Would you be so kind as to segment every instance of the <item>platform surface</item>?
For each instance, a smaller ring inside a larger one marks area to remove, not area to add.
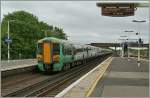
[[[81,97],[88,97],[91,93],[91,92],[96,85],[96,81],[97,83],[98,81],[103,75],[107,68],[110,64],[113,58],[111,57],[108,58],[96,66],[95,68],[91,69],[91,71],[90,71],[84,75],[79,79],[66,88],[61,92],[57,95],[54,97],[78,97],[76,98]]]
[[[129,62],[127,58],[114,57],[113,61],[112,62],[109,66],[101,79],[100,79],[95,88],[90,96],[91,97],[148,97],[149,95],[149,62],[145,60],[141,60],[141,64],[138,68],[137,60],[133,58],[130,58]]]
[[[11,70],[19,68],[28,67],[36,65],[37,63],[36,59],[24,59],[22,60],[10,60],[9,63],[6,59],[6,61],[1,61],[1,71]]]

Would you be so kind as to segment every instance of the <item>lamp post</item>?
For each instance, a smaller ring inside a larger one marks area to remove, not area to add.
[[[8,55],[7,54],[8,58],[8,63],[10,59],[10,43],[8,43],[7,46],[8,48],[7,53]],[[7,34],[7,38],[8,40],[10,38],[9,31],[10,33],[9,29],[10,31],[9,27],[10,25],[8,20],[8,29]]]
[[[10,22],[18,21],[16,20],[8,20],[7,23],[8,27],[7,25],[7,48],[8,48],[7,53],[8,55],[7,54],[8,61],[9,63],[10,57]]]
[[[130,55],[129,52],[130,54],[129,49],[129,44],[130,46],[129,39],[129,33],[128,35],[128,43],[127,41],[128,45],[128,49],[127,47],[128,54],[127,52],[128,56],[128,62],[130,59],[129,60]],[[123,32],[135,32],[131,30],[132,31],[127,30]]]
[[[7,23],[8,27],[7,25],[7,37],[6,41],[8,46],[7,45],[8,49],[7,53],[8,55],[7,54],[8,61],[9,63],[10,57],[10,44],[12,40],[10,38],[10,23],[13,22],[17,22],[22,23],[22,21],[16,20],[8,20]]]
[[[135,34],[139,37],[137,38],[140,39],[140,36],[139,23],[147,22],[144,20],[132,20],[132,22],[138,23],[137,29],[138,29],[137,33]],[[138,40],[138,67],[140,67],[140,42]]]

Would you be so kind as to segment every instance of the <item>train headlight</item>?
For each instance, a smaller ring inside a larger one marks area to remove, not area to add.
[[[37,60],[40,61],[42,60],[42,55],[37,55]]]
[[[54,55],[53,57],[53,61],[56,62],[58,62],[60,58],[60,56],[58,55]]]

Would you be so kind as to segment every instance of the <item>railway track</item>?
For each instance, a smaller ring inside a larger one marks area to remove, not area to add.
[[[42,85],[43,82],[44,84],[47,80],[47,82],[52,80],[58,77],[60,77],[60,74],[49,75],[45,75],[40,73],[36,73],[31,75],[29,73],[27,77],[24,78],[26,79],[19,79],[19,78],[15,80],[13,78],[12,80],[8,79],[9,80],[12,82],[8,83],[4,83],[4,85],[2,82],[2,96],[7,96],[5,97],[9,96],[7,97],[14,96],[24,96],[29,93],[31,88],[32,88],[32,91],[34,87],[34,89],[38,89],[35,87],[38,86]],[[21,78],[21,74],[19,77]],[[8,86],[7,84],[8,84],[10,85]],[[36,77],[33,76],[35,75]],[[17,80],[19,81],[16,81]]]
[[[47,90],[43,90],[45,91],[38,94],[37,93],[37,97],[41,97],[44,96],[49,97],[53,97],[63,90],[63,89],[67,87],[76,80],[78,79],[93,68],[99,64],[102,60],[101,58],[101,60],[95,59],[97,60],[92,60],[94,61],[87,63],[89,64],[84,64],[87,65],[74,72],[69,74],[68,77],[66,76],[59,81],[58,82],[58,83],[53,84],[50,86],[49,87]]]
[[[3,94],[2,96],[10,97],[12,96],[21,97],[26,96],[24,97],[35,96],[52,96],[50,97],[54,96],[65,88],[73,82],[79,78],[84,74],[86,73],[93,68],[103,60],[104,60],[103,56],[101,59],[97,58],[99,59],[92,60],[92,61],[82,65],[60,73],[48,76],[42,75],[39,77],[36,78],[40,78],[42,79],[33,79],[30,81],[30,85],[26,86],[28,85],[22,87],[22,88],[12,92],[6,93],[8,94]],[[3,93],[3,88],[2,91]],[[17,85],[16,83],[15,85]]]
[[[2,88],[6,88],[12,85],[15,85],[21,82],[29,80],[37,77],[41,75],[39,74],[35,73],[37,74],[31,72],[30,73],[26,73],[13,76],[5,78],[2,78],[1,84],[2,82]]]

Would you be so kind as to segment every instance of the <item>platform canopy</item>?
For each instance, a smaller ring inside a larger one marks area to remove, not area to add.
[[[100,7],[101,7],[101,11],[103,16],[107,16],[118,17],[133,16],[138,6],[139,7],[149,7],[149,0],[131,0],[133,1],[129,0],[100,0],[97,2],[97,6]]]

